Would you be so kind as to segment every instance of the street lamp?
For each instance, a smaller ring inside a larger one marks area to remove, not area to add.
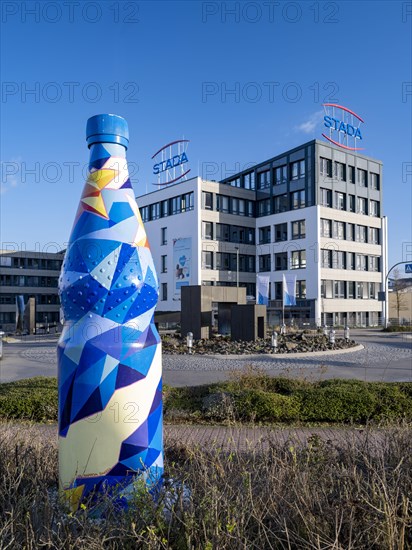
[[[193,341],[193,334],[192,332],[188,332],[187,335],[187,341],[188,353],[190,354],[192,353]]]
[[[273,353],[276,353],[278,344],[278,335],[276,331],[273,331],[271,337],[271,344]]]
[[[49,331],[48,318],[46,314],[44,318],[45,322],[45,331],[48,335],[49,333]]]
[[[236,283],[237,289],[239,286],[239,247],[235,247],[236,253]]]
[[[281,326],[280,331],[281,335],[285,335],[286,333],[286,326],[284,322]]]
[[[329,333],[329,343],[333,346],[335,343],[335,331],[332,327]]]

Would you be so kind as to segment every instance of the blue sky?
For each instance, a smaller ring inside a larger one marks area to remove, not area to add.
[[[364,154],[384,161],[384,213],[389,218],[389,251],[391,264],[403,259],[412,261],[412,195],[411,136],[412,94],[411,54],[412,2],[314,2],[310,1],[290,2],[115,2],[14,2],[2,1],[1,78],[1,242],[44,251],[52,241],[62,247],[68,239],[84,181],[84,168],[89,157],[84,132],[87,118],[97,113],[112,112],[126,117],[130,130],[129,162],[132,166],[135,194],[153,190],[151,171],[153,153],[167,142],[184,137],[190,139],[189,154],[192,173],[219,180],[249,163],[261,161],[316,137],[322,140],[321,103],[330,100],[348,106],[363,117]]]

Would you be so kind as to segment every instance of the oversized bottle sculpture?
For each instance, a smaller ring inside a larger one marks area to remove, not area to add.
[[[127,170],[126,151],[129,139],[127,123],[121,116],[105,114],[89,118],[87,125],[87,141],[90,151],[89,172],[75,219],[59,282],[59,290],[65,321],[58,347],[59,422],[59,466],[60,490],[75,511],[81,500],[93,491],[104,491],[116,487],[121,496],[127,494],[137,474],[142,475],[151,489],[159,484],[163,469],[161,342],[154,323],[154,311],[158,298],[158,281],[144,228]]]

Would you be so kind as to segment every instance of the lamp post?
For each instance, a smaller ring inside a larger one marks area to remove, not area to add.
[[[328,336],[328,326],[325,324],[323,328],[323,334],[324,336]]]
[[[278,345],[278,335],[276,331],[273,331],[271,336],[271,340],[272,352],[275,353],[276,353]]]
[[[239,279],[239,247],[235,247],[236,253],[236,279],[237,295],[237,299],[238,297]]]
[[[280,331],[281,335],[285,335],[286,333],[286,325],[284,322],[281,326],[281,327]]]
[[[332,326],[331,329],[329,333],[329,342],[333,347],[335,343],[335,331]]]
[[[192,353],[193,341],[193,334],[192,332],[188,332],[187,335],[187,341],[188,353],[190,354]]]

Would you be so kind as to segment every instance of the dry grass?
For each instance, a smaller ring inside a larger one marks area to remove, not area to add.
[[[87,505],[75,515],[66,515],[56,502],[57,470],[57,452],[55,440],[50,440],[51,430],[2,424],[0,430],[0,549],[135,549],[257,549],[370,549],[395,550],[412,547],[412,427],[407,425],[387,428],[384,436],[377,439],[366,429],[363,438],[350,438],[338,446],[313,437],[305,448],[289,443],[281,447],[272,446],[264,453],[232,453],[188,447],[170,447],[165,449],[167,479],[172,479],[156,505],[142,487],[137,488],[134,511],[120,514],[107,505],[105,521],[92,519],[92,509]]]

